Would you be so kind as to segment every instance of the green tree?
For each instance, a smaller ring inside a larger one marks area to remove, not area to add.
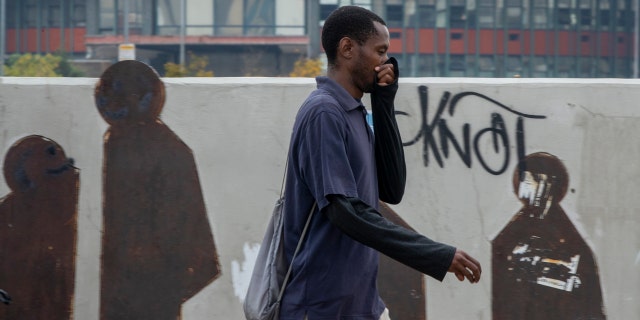
[[[182,66],[182,65],[171,62],[167,62],[164,66],[165,70],[165,77],[213,77],[214,75],[213,71],[206,69],[209,62],[208,57],[204,56],[198,56],[189,51],[188,56],[188,62],[186,66]]]
[[[15,59],[9,59],[8,64],[5,70],[5,75],[10,76],[35,77],[61,77],[56,71],[62,58],[51,54],[43,55],[34,55],[27,53],[15,57]]]
[[[38,77],[58,77],[67,76],[74,77],[83,76],[82,72],[72,66],[69,62],[66,55],[56,54],[51,54],[41,55],[28,53],[26,54],[15,54],[10,56],[7,60],[5,71],[5,76]]]
[[[322,61],[318,58],[309,59],[305,58],[301,58],[294,63],[294,67],[293,71],[288,75],[291,77],[314,77],[318,76],[322,74]]]

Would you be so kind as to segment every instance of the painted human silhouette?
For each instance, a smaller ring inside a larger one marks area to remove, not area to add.
[[[7,306],[0,306],[0,319],[71,319],[75,279],[75,261],[77,230],[77,213],[79,173],[61,147],[55,142],[45,137],[32,135],[21,139],[11,146],[5,157],[3,169],[6,182],[12,192],[0,200],[0,287],[10,294],[12,299],[11,304]]]
[[[426,320],[426,314],[425,282],[423,274],[380,253],[380,260],[378,274],[378,287],[381,297],[389,310],[389,315],[391,319],[415,320]],[[408,229],[413,230],[393,209],[383,202],[379,202],[380,212],[385,218],[396,224],[404,227]]]
[[[559,204],[567,192],[569,177],[566,169],[559,159],[549,153],[536,153],[523,158],[513,176],[513,188],[524,206],[502,230],[492,242],[492,264],[493,292],[492,299],[493,319],[605,319],[598,269],[591,250]]]
[[[165,99],[164,85],[154,70],[146,64],[131,59],[114,64],[103,73],[95,89],[95,101],[100,114],[110,126],[104,136],[103,187],[103,222],[100,319],[180,319],[181,304],[216,279],[220,273],[218,257],[204,203],[194,158],[190,149],[159,118]]]

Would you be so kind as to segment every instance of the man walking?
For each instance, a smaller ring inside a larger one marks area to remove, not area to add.
[[[447,272],[453,272],[461,282],[466,278],[472,283],[480,281],[481,265],[466,253],[451,246],[433,241],[417,233],[396,225],[383,218],[378,211],[378,199],[393,204],[399,203],[404,193],[406,173],[403,149],[395,118],[393,101],[397,90],[398,69],[396,59],[386,57],[389,46],[389,33],[384,21],[372,12],[358,6],[343,6],[332,13],[325,22],[322,34],[322,42],[328,61],[327,77],[317,77],[317,90],[313,91],[302,105],[296,118],[291,139],[285,190],[285,246],[286,258],[293,266],[290,280],[285,290],[280,312],[280,320],[324,319],[375,320],[388,318],[385,306],[378,293],[376,283],[378,264],[378,251],[438,280],[442,280]],[[295,260],[291,260],[309,212],[315,202],[320,213],[313,216],[308,233]],[[370,93],[373,113],[373,131],[365,120],[367,112],[361,101],[363,93]]]

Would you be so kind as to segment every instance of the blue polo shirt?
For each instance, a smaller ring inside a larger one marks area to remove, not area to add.
[[[311,93],[301,107],[296,118],[291,139],[285,190],[285,249],[287,260],[291,260],[310,209],[316,200],[320,210],[328,205],[327,195],[335,194],[358,198],[374,208],[378,208],[378,195],[373,133],[366,121],[366,110],[360,101],[355,99],[341,86],[327,77],[317,77],[317,90]],[[355,241],[331,224],[327,217],[316,210],[304,243],[293,264],[292,274],[281,304],[281,320],[301,320],[306,313],[310,320],[322,319],[377,320],[384,309],[384,304],[379,296],[376,284],[378,265],[378,252]]]

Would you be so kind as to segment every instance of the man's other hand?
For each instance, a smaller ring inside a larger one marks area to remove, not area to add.
[[[450,267],[449,266],[448,272],[454,273],[458,279],[463,282],[466,277],[470,283],[475,283],[479,282],[480,278],[482,272],[480,263],[475,259],[462,250],[456,249],[454,257]]]

